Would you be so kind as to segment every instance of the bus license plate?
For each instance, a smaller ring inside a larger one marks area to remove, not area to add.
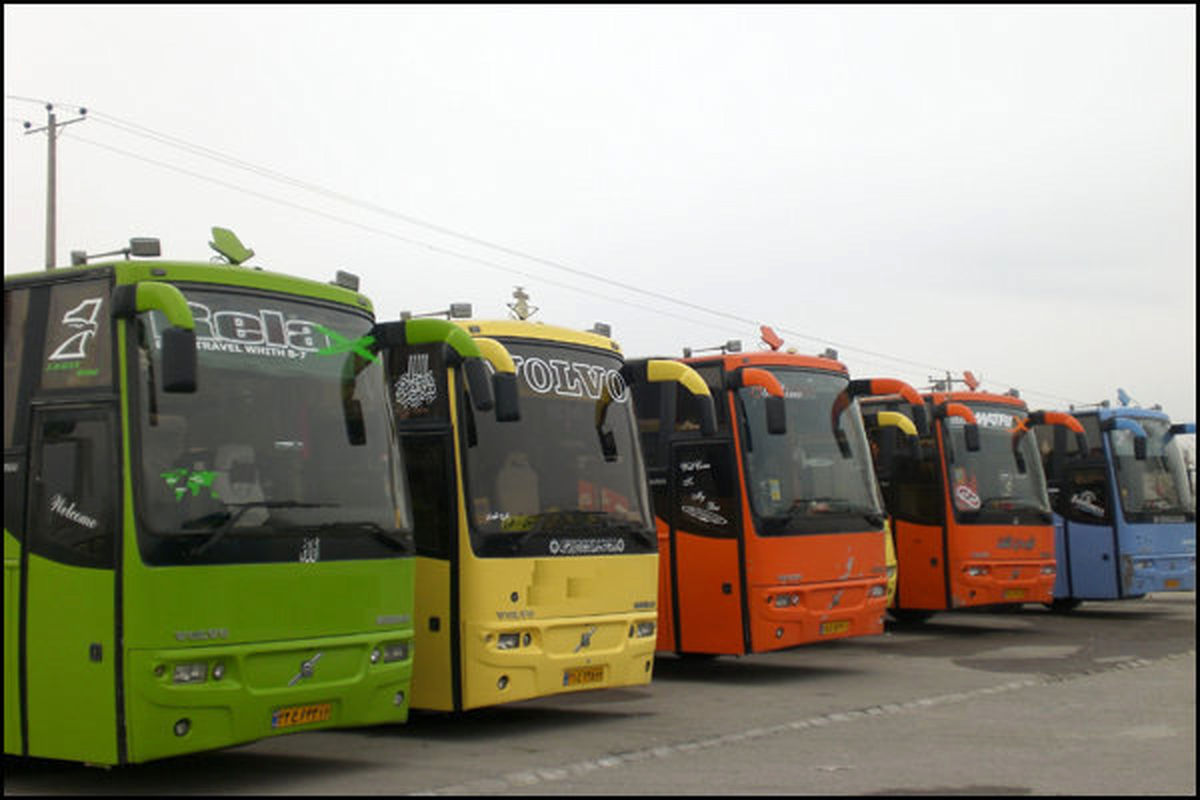
[[[844,633],[850,630],[851,624],[849,620],[838,620],[834,621],[825,622],[820,625],[820,635],[826,635]]]
[[[592,667],[583,667],[568,669],[564,670],[563,681],[563,687],[569,687],[578,686],[601,682],[604,676],[604,670],[603,666],[596,666]]]
[[[279,708],[272,713],[271,726],[274,730],[318,722],[329,721],[332,717],[333,703],[325,702]]]
[[[1165,580],[1165,588],[1170,589],[1174,589],[1179,587],[1180,583],[1179,579],[1169,579],[1169,578]]]
[[[1016,588],[1014,589],[1008,589],[1004,590],[1003,595],[1004,599],[1009,600],[1015,600],[1024,599],[1026,596],[1026,590],[1022,588]]]

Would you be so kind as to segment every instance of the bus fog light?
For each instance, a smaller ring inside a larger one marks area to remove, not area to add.
[[[781,627],[777,627],[775,631],[775,635],[777,639],[781,639],[784,633],[784,629]]]
[[[184,684],[201,683],[205,681],[207,676],[207,667],[206,663],[194,663],[176,664],[173,671],[173,682],[177,684]]]
[[[656,627],[656,621],[646,621],[644,622],[638,622],[636,626],[638,637],[649,637],[655,635]]]
[[[184,718],[176,722],[173,727],[174,734],[178,737],[183,737],[190,731],[190,719]]]
[[[384,645],[383,652],[383,662],[389,663],[406,660],[409,654],[409,646],[408,642],[397,642]]]
[[[404,705],[405,701],[405,693],[402,691],[397,691],[394,697],[394,705],[400,707]]]
[[[497,649],[504,650],[516,649],[519,645],[519,634],[513,633],[500,634],[497,639]]]
[[[508,686],[509,680],[507,676],[502,675],[497,682],[497,687],[499,690],[503,690]]]
[[[800,597],[798,593],[792,593],[789,598],[790,605],[795,606],[799,605],[800,601]]]

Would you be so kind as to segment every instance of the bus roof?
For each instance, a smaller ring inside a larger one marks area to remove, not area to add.
[[[818,356],[812,356],[771,350],[747,353],[728,353],[720,355],[685,358],[679,360],[693,367],[706,364],[721,363],[727,372],[743,367],[767,367],[774,366],[807,368],[848,375],[848,368],[839,361]]]
[[[987,392],[965,391],[951,392],[928,392],[922,393],[922,397],[928,401],[932,401],[936,405],[944,402],[973,403],[990,403],[1011,405],[1027,411],[1027,404],[1021,398],[1008,394],[998,394]]]
[[[621,355],[620,345],[611,338],[589,331],[581,331],[530,320],[469,320],[451,320],[474,336],[533,340],[580,345],[615,353]]]
[[[320,299],[360,308],[373,313],[372,303],[367,297],[344,287],[258,268],[219,263],[146,260],[119,260],[115,261],[5,276],[5,286],[32,285],[65,281],[113,274],[117,284],[127,284],[145,281],[158,281],[170,283],[206,283],[274,291]]]

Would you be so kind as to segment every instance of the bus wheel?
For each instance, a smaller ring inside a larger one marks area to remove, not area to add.
[[[897,623],[904,625],[918,625],[927,621],[936,612],[928,610],[920,610],[891,608],[887,611]]]
[[[711,661],[717,658],[719,654],[709,653],[685,652],[677,652],[676,655],[682,661],[695,663]]]
[[[1055,598],[1050,604],[1043,604],[1054,613],[1069,613],[1078,607],[1082,601],[1075,598]]]

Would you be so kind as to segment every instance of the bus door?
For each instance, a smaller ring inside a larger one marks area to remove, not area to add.
[[[47,757],[104,763],[118,763],[118,642],[117,635],[116,533],[120,524],[120,484],[113,409],[107,404],[76,404],[33,407],[26,515],[26,536],[23,549],[25,581],[23,639],[24,713],[27,751]]]
[[[675,594],[672,605],[675,611],[675,651],[695,653],[740,653],[746,651],[743,602],[745,570],[742,563],[744,544],[742,540],[737,472],[731,440],[673,442],[670,449],[668,474],[672,585]]]
[[[1116,515],[1110,499],[1108,470],[1103,460],[1089,459],[1065,464],[1060,501],[1063,551],[1067,568],[1068,593],[1070,597],[1098,599],[1118,597],[1118,558],[1115,528]]]

